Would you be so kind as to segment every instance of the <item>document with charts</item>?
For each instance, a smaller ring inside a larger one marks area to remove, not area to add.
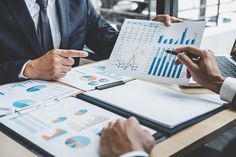
[[[99,157],[99,144],[101,133],[102,128],[108,125],[108,123],[116,120],[116,119],[121,117],[113,113],[88,103],[76,98],[70,97],[60,101],[49,104],[45,107],[41,106],[37,109],[30,112],[19,115],[13,115],[10,117],[6,117],[0,121],[4,125],[8,128],[27,139],[53,156],[62,157]],[[152,135],[156,131],[146,128]]]
[[[74,88],[69,87],[60,85],[56,83],[44,81],[34,80],[28,80],[28,81],[13,83],[8,84],[0,86],[0,99],[1,107],[8,108],[15,110],[20,110],[24,109],[40,104],[58,99],[64,98],[80,92],[80,91]]]
[[[94,90],[97,86],[101,86],[102,85],[111,83],[119,81],[125,81],[133,79],[131,78],[118,75],[107,72],[106,68],[107,60],[103,61],[102,61],[95,63],[86,65],[73,68],[66,76],[58,80],[58,81],[63,83],[68,84],[79,89],[86,91]]]
[[[203,34],[205,26],[205,22],[200,21],[196,22],[191,22],[175,23],[168,27],[162,23],[153,21],[139,20],[126,19],[123,25],[120,33],[111,55],[109,59],[108,66],[108,70],[112,73],[123,75],[146,80],[162,82],[163,83],[173,83],[183,85],[188,84],[189,80],[186,75],[186,68],[183,64],[175,65],[176,56],[171,54],[166,53],[165,50],[174,50],[174,48],[186,46],[195,46],[199,47]]]

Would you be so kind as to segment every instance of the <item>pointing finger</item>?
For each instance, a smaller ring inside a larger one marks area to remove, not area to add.
[[[73,58],[78,57],[87,57],[88,56],[88,52],[76,50],[61,50],[59,54],[60,56],[69,58],[69,57]]]

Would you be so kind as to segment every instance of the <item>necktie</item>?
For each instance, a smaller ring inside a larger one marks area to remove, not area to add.
[[[40,40],[42,46],[45,52],[49,52],[48,51],[53,49],[53,45],[51,33],[49,21],[47,14],[47,10],[48,0],[38,0],[36,1],[40,7],[40,11],[39,15],[38,26],[37,33],[38,31],[38,36]]]

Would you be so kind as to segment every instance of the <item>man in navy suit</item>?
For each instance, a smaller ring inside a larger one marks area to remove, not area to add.
[[[0,0],[0,17],[1,21],[0,26],[0,84],[27,79],[32,79],[53,80],[62,77],[70,70],[72,65],[77,66],[79,63],[79,57],[86,57],[88,53],[75,50],[82,50],[85,44],[91,49],[95,51],[95,55],[90,56],[90,58],[98,60],[108,58],[119,33],[111,27],[93,7],[89,0]]]
[[[118,32],[110,26],[94,8],[89,0],[0,0],[0,51],[0,84],[28,79],[55,80],[64,76],[70,71],[72,66],[78,66],[80,57],[85,57],[89,54],[83,51],[78,51],[83,49],[85,45],[95,52],[95,54],[90,54],[88,58],[95,60],[100,60],[109,58],[111,52],[118,36]],[[170,17],[166,15],[157,16],[156,20],[165,22]]]

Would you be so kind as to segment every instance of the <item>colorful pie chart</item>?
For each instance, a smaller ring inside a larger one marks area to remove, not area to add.
[[[18,108],[22,108],[32,105],[36,103],[34,100],[20,100],[13,103],[14,108],[15,107]]]
[[[41,90],[42,89],[48,87],[45,85],[37,85],[39,86],[35,86],[27,89],[28,92],[36,92]]]
[[[57,123],[62,122],[68,119],[66,118],[68,117],[63,116],[62,117],[58,117],[58,118],[52,121],[52,123]]]
[[[97,80],[102,83],[106,83],[110,81],[109,80],[104,78]]]
[[[74,114],[78,116],[79,116],[84,114],[88,112],[88,110],[86,109],[83,109],[79,110],[79,111]]]
[[[86,76],[83,76],[79,79],[86,81],[93,81],[97,79],[97,77],[88,75],[84,75]]]
[[[82,136],[73,136],[75,137],[68,138],[65,142],[66,145],[71,148],[82,148],[88,146],[91,142],[91,141],[88,137]]]
[[[97,81],[92,81],[87,83],[89,84],[87,85],[94,86],[95,86],[99,84]]]

